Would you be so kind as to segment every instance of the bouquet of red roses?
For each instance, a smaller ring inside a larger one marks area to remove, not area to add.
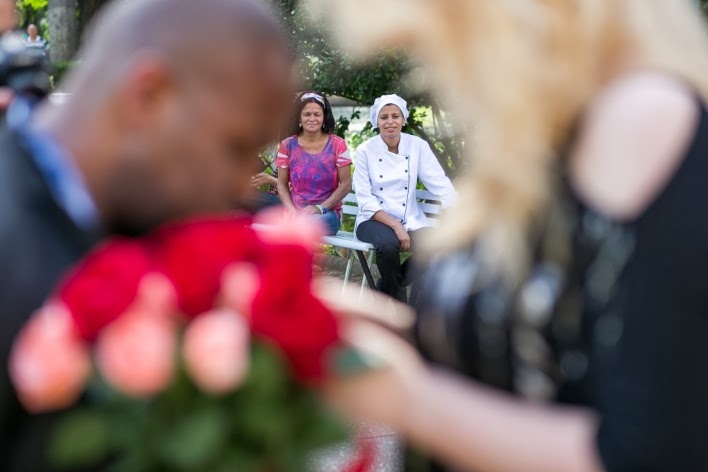
[[[311,292],[313,250],[318,231],[304,221],[285,223],[271,219],[269,229],[259,234],[252,229],[249,218],[203,219],[165,227],[142,239],[111,239],[87,256],[61,283],[53,297],[33,316],[17,338],[10,361],[10,372],[20,400],[33,413],[64,408],[79,402],[58,424],[49,452],[51,461],[62,467],[107,464],[115,470],[178,470],[301,471],[312,450],[346,439],[348,430],[319,401],[315,391],[332,366],[357,356],[340,343],[336,316]],[[369,448],[351,470],[365,471],[372,459]]]

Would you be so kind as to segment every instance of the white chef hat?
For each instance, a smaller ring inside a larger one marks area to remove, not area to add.
[[[408,120],[409,113],[406,100],[395,94],[391,94],[389,95],[384,95],[376,99],[370,110],[370,118],[373,128],[378,128],[378,116],[382,108],[387,105],[396,105],[401,111],[405,120]]]

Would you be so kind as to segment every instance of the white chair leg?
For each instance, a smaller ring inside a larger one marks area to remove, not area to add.
[[[345,271],[343,286],[343,291],[347,284],[349,283],[353,266],[354,256],[354,252],[352,251],[351,250],[349,256]]]

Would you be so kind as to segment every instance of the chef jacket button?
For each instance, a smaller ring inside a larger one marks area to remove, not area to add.
[[[403,188],[406,190],[408,190],[408,187]]]
[[[380,204],[383,204],[383,201],[380,201]]]
[[[380,190],[383,191],[383,188],[381,186]]]
[[[407,205],[404,203],[401,205],[405,207]]]
[[[379,159],[379,162],[382,162],[382,159]]]
[[[405,170],[406,173],[408,173],[408,170]]]
[[[404,158],[407,160],[410,158],[407,156]]]
[[[383,178],[383,175],[380,175],[380,178]]]

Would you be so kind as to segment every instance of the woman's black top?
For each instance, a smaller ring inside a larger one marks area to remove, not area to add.
[[[421,351],[433,361],[446,364],[478,380],[532,399],[584,405],[596,410],[601,420],[596,444],[607,471],[708,471],[708,114],[703,106],[693,141],[668,184],[642,215],[630,222],[616,222],[586,207],[567,186],[560,203],[532,239],[536,260],[522,285],[514,289],[507,288],[481,263],[474,247],[435,259],[426,267],[418,305],[419,316],[416,333]]]

